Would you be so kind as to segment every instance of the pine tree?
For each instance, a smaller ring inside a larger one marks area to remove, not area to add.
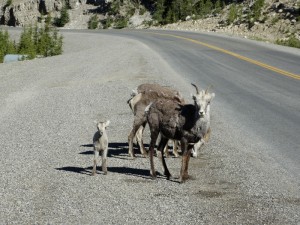
[[[31,26],[28,28],[24,27],[23,33],[21,34],[20,41],[18,47],[18,53],[20,54],[27,55],[28,60],[29,59],[32,59],[36,57],[36,47],[33,38],[33,34],[34,34],[32,26]]]
[[[62,8],[60,18],[57,18],[55,22],[55,25],[59,27],[64,27],[70,20],[69,16],[68,9],[67,5],[66,5]]]

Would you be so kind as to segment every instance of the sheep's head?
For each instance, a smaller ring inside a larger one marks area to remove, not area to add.
[[[211,100],[215,97],[215,93],[209,93],[209,88],[212,86],[210,86],[205,90],[201,90],[200,92],[198,88],[195,84],[191,84],[196,88],[196,93],[197,94],[193,95],[193,99],[195,103],[199,110],[199,114],[201,118],[202,117],[206,114],[208,105],[210,104]]]
[[[108,119],[106,122],[98,122],[97,124],[97,128],[101,136],[102,136],[105,131],[105,129],[109,126],[110,122]]]

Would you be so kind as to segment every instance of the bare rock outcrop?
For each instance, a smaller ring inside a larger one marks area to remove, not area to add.
[[[53,17],[57,17],[64,4],[66,4],[65,0],[29,0],[25,1],[21,0],[14,0],[10,2],[6,0],[0,0],[0,25],[17,26],[22,26],[35,23],[41,16],[49,13]],[[75,9],[79,7],[83,4],[86,4],[87,0],[68,0],[68,4],[71,9]]]

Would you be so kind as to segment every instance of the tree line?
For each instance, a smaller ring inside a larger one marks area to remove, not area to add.
[[[19,54],[24,56],[24,59],[33,59],[37,57],[45,57],[57,55],[62,54],[63,38],[58,32],[58,30],[50,26],[50,18],[46,18],[46,21],[44,26],[40,28],[37,25],[33,26],[28,26],[24,27],[20,37],[19,42],[17,42],[11,39],[7,30],[6,31],[0,30],[0,63],[2,63],[6,54]]]

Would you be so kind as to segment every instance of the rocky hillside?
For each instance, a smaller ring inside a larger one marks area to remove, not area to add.
[[[251,16],[251,12],[254,1],[246,1],[236,6],[236,15],[232,22],[228,23],[228,19],[232,5],[227,6],[221,11],[223,12],[214,15],[210,14],[205,19],[194,20],[190,17],[186,18],[186,21],[180,21],[176,23],[163,26],[160,28],[167,29],[175,29],[197,31],[218,32],[255,39],[264,40],[275,42],[279,40],[286,40],[293,36],[300,41],[300,1],[281,0],[270,0],[265,2],[264,6],[262,8],[260,15],[255,22]]]
[[[155,26],[155,28],[168,29],[176,29],[198,31],[207,31],[220,32],[252,38],[267,40],[274,42],[278,40],[287,40],[291,37],[300,41],[300,1],[290,0],[247,0],[237,4],[232,4],[226,5],[220,12],[213,11],[200,19],[197,15],[191,15],[176,23],[162,26]],[[96,28],[121,28],[125,27],[136,28],[145,28],[156,23],[152,20],[153,8],[145,4],[146,1],[136,0],[123,0],[121,5],[120,1],[110,0],[29,0],[25,1],[21,0],[0,0],[0,25],[17,26],[23,26],[27,24],[32,24],[38,21],[42,22],[43,15],[50,14],[52,18],[58,18],[63,7],[67,4],[70,21],[63,27],[75,29],[83,29],[88,27],[88,23],[93,16],[97,23]],[[262,2],[259,11],[259,15],[253,13],[257,11],[257,2]],[[152,9],[152,13],[148,11]],[[147,2],[152,2],[152,6],[154,1]]]

